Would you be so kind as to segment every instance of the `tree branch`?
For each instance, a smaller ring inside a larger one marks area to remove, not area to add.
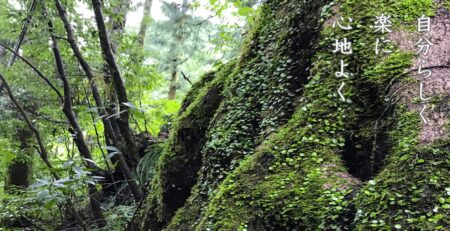
[[[114,84],[116,89],[119,102],[120,111],[125,111],[121,115],[124,121],[128,119],[128,108],[125,104],[129,102],[128,99],[126,89],[119,70],[117,66],[113,52],[111,46],[103,16],[101,9],[101,4],[99,0],[91,0],[94,8],[95,17],[97,24],[99,37],[103,55],[106,62],[109,68],[110,73],[113,79]]]
[[[192,85],[192,83],[189,78],[190,77],[188,77],[183,73],[185,72],[181,72],[182,75],[184,79],[188,82],[189,82],[190,85]]]
[[[23,108],[13,94],[11,89],[8,83],[2,74],[0,72],[0,79],[3,83],[9,97],[12,102],[25,121],[30,130],[34,133],[37,142],[39,147],[40,152],[40,156],[46,165],[50,170],[54,168],[53,167],[49,161],[48,158],[48,152],[47,152],[41,137],[40,133],[31,121]],[[50,171],[55,178],[55,180],[59,178],[57,174],[52,171]]]
[[[15,51],[11,48],[4,44],[0,42],[0,46],[4,47],[7,50],[13,53],[14,54],[31,68],[36,72],[38,76],[46,82],[58,96],[59,99],[61,103],[63,102],[63,98],[61,93],[60,92],[43,73],[30,62]],[[1,89],[0,91],[1,93]]]
[[[91,168],[101,173],[105,171],[99,167],[91,161],[87,161],[93,159],[91,153],[87,144],[84,137],[82,130],[78,122],[72,107],[72,101],[71,90],[68,78],[67,79],[66,73],[63,62],[60,52],[57,40],[54,35],[54,29],[53,24],[51,20],[49,20],[48,24],[51,35],[52,45],[52,49],[54,56],[56,64],[58,75],[63,83],[64,95],[64,105],[62,110],[74,131],[73,138],[81,156],[85,158],[84,165],[89,168]],[[89,193],[89,197],[92,210],[94,217],[99,228],[104,227],[106,224],[98,199],[98,192],[95,185],[88,184]],[[45,10],[43,14],[46,14]]]
[[[450,65],[433,65],[435,66],[423,67],[422,66],[422,70],[431,69],[441,69],[450,68]],[[414,69],[413,69],[407,72],[408,73],[412,73],[413,71],[417,71],[420,69],[416,68]]]
[[[7,64],[7,67],[11,67],[14,62],[21,45],[22,45],[23,41],[28,30],[28,27],[31,22],[32,16],[36,8],[37,2],[37,0],[33,0],[32,4],[31,5],[29,14],[26,19],[26,21],[23,26],[20,34],[16,43],[13,51],[14,51],[10,59]],[[0,94],[1,96],[4,87],[5,87],[3,82],[0,86]]]
[[[121,112],[120,116],[120,120],[118,122],[119,128],[126,142],[127,148],[131,158],[136,164],[139,162],[140,158],[138,154],[136,145],[129,124],[129,109],[128,104],[129,102],[125,85],[122,78],[114,56],[108,35],[101,8],[101,4],[100,0],[92,0],[94,12],[99,34],[100,43],[102,50],[103,56],[109,68],[109,72],[112,77],[118,98],[119,108]]]

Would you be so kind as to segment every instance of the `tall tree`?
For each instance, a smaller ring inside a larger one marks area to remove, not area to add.
[[[148,28],[151,22],[151,11],[153,0],[145,0],[143,8],[143,15],[140,26],[138,35],[138,39],[137,39],[140,49],[142,49],[144,48],[144,44]]]
[[[183,46],[184,34],[184,29],[187,18],[188,4],[188,0],[183,0],[181,8],[177,5],[172,3],[171,5],[176,11],[169,15],[171,20],[174,22],[174,27],[172,32],[173,40],[170,46],[170,50],[169,59],[171,63],[170,72],[171,73],[169,90],[168,95],[168,99],[172,100],[176,99],[176,95],[178,82],[178,69],[179,65],[183,62],[180,58],[180,46]]]

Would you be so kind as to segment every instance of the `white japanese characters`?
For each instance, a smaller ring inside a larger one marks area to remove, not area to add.
[[[392,40],[384,39],[384,37],[381,41],[380,38],[376,38],[375,49],[375,54],[378,55],[380,54],[380,48],[381,50],[381,52],[387,54],[392,53],[392,51],[390,50],[384,49],[386,48],[382,48],[381,49],[382,45],[384,45],[384,47],[388,45],[391,41]]]
[[[392,22],[390,20],[391,16],[386,16],[383,14],[380,16],[376,16],[375,28],[375,32],[379,32],[383,33],[392,32],[391,30],[392,26]]]
[[[425,15],[422,15],[418,20],[418,32],[430,32],[431,30],[431,18],[429,17],[425,17]]]
[[[383,14],[381,15],[376,17],[375,26],[374,24],[375,31],[384,35],[384,34],[392,32],[391,30],[392,26],[392,22],[390,20],[391,16],[386,16]],[[378,37],[376,38],[375,47],[375,54],[378,55],[381,53],[386,54],[392,53],[392,51],[387,49],[386,47],[388,47],[391,42],[391,40],[387,39],[384,37]]]
[[[336,21],[333,22],[332,27],[333,28],[339,27],[340,29],[345,30],[350,30],[354,28],[350,25],[353,21],[353,19],[349,18],[345,19],[342,17],[340,17],[340,19]],[[346,20],[348,24],[345,26],[342,25],[341,22],[343,23],[346,22]]]
[[[432,76],[432,71],[425,67],[427,62],[425,58],[434,44],[424,35],[432,30],[431,18],[424,15],[417,19],[417,30],[421,35],[418,40],[414,45],[417,48],[416,53],[420,58],[420,63],[417,72],[421,80],[419,86],[419,97],[422,103],[424,104],[420,112],[420,116],[423,123],[427,124],[428,122],[424,115],[425,112],[428,106],[427,102],[432,98],[425,95],[425,87],[424,80]],[[391,43],[392,41],[389,39],[389,35],[392,31],[393,24],[389,15],[381,14],[380,16],[376,16],[374,25],[371,27],[374,28],[374,32],[380,34],[380,36],[376,38],[374,50],[376,55],[391,54],[393,51],[388,48],[392,48]],[[343,91],[346,84],[345,78],[350,78],[351,74],[346,71],[349,66],[342,57],[339,63],[339,68],[335,73],[336,78],[344,78],[341,83],[338,89],[338,94],[341,100],[345,102],[346,100]],[[345,37],[343,38],[336,38],[334,41],[332,54],[352,55],[353,53],[352,41],[350,41]],[[352,22],[353,24],[353,18],[348,18],[340,17],[332,23],[332,28],[337,28],[342,30],[349,31],[353,29]]]
[[[343,40],[335,39],[334,48],[332,51],[334,54],[339,53],[346,55],[350,55],[353,54],[352,44],[353,43],[346,38],[341,39]],[[333,22],[332,27],[335,28],[339,27],[340,29],[345,30],[352,30],[353,28],[351,24],[354,20],[351,18],[346,18],[340,17],[339,19]],[[335,72],[335,76],[339,78],[349,78],[350,74],[346,72],[346,67],[350,66],[342,59],[340,59],[340,66],[339,71]],[[338,90],[338,94],[342,101],[346,101],[346,100],[342,92],[343,89],[345,85],[345,82],[343,81],[340,86]]]
[[[426,79],[432,76],[432,71],[423,68],[423,64],[425,64],[428,62],[424,58],[428,55],[429,51],[434,44],[427,38],[422,35],[419,39],[415,44],[415,46],[417,49],[416,54],[420,56],[421,60],[418,68],[418,72],[417,72],[422,79]],[[426,97],[424,91],[425,86],[423,81],[421,80],[419,84],[419,98],[424,104],[420,114],[421,119],[424,124],[427,124],[428,122],[424,115],[425,112],[428,106],[426,102],[432,98],[430,97]],[[424,15],[417,19],[417,31],[420,33],[426,33],[431,31],[431,18]]]
[[[341,41],[340,41],[337,39],[335,39],[335,45],[334,43],[335,49],[331,52],[335,53],[339,52],[343,54],[351,54],[353,53],[352,48],[352,43],[347,41],[347,38],[345,38]]]

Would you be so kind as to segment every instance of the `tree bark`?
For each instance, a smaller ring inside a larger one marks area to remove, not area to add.
[[[168,97],[169,100],[175,100],[176,98],[177,84],[178,80],[177,71],[177,66],[178,66],[176,62],[178,61],[174,60],[172,66],[170,83]]]
[[[180,53],[178,47],[182,45],[183,39],[183,30],[187,14],[188,6],[188,0],[183,0],[181,8],[180,15],[174,20],[175,28],[172,34],[174,38],[174,42],[172,42],[171,47],[172,56],[169,60],[172,62],[171,67],[171,77],[169,85],[168,100],[175,100],[176,96],[178,81],[178,68],[180,64]]]
[[[119,106],[120,113],[120,117],[117,121],[121,134],[124,138],[131,157],[134,162],[138,163],[140,159],[137,150],[136,144],[132,134],[131,129],[129,125],[129,108],[127,105],[129,102],[125,85],[116,62],[106,28],[101,8],[101,2],[98,0],[92,0],[95,16],[96,21],[98,29],[100,42],[102,50],[103,56],[109,68],[109,73],[111,74],[114,86],[116,90]]]
[[[16,133],[15,140],[19,141],[19,151],[16,158],[9,164],[6,176],[5,183],[4,187],[6,192],[9,192],[15,188],[26,189],[31,184],[32,176],[32,154],[34,150],[30,144],[30,140],[33,136],[33,133],[29,129],[23,128],[19,128]]]

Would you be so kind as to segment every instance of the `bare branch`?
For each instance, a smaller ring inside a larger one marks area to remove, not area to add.
[[[58,96],[59,99],[62,104],[62,95],[60,92],[43,73],[30,62],[15,51],[11,48],[4,44],[0,42],[0,46],[4,47],[6,49],[14,54],[31,68],[36,72],[38,76],[46,82]]]
[[[31,22],[32,16],[36,8],[37,2],[37,0],[33,0],[32,5],[31,3],[30,11],[23,26],[20,34],[18,38],[13,51],[14,51],[10,59],[7,64],[7,67],[11,67],[14,62],[21,45],[22,45],[23,41],[28,30],[28,27]],[[3,82],[0,86],[0,94],[1,96],[4,87],[5,87]]]
[[[190,78],[185,75],[184,72],[181,72],[182,75],[185,80],[189,82],[190,85],[192,85],[192,81],[191,83]]]

